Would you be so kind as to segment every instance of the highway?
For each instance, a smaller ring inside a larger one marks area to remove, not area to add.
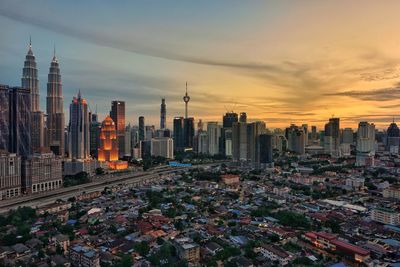
[[[21,206],[28,206],[34,208],[43,206],[47,204],[52,203],[58,199],[66,200],[71,197],[78,196],[84,192],[88,193],[96,191],[102,190],[106,187],[109,187],[121,185],[134,187],[143,185],[149,183],[160,181],[165,175],[179,171],[192,168],[203,167],[220,164],[212,163],[212,164],[196,165],[190,167],[170,168],[161,168],[145,172],[141,171],[140,172],[118,173],[101,176],[95,176],[93,181],[89,183],[54,190],[42,193],[30,195],[26,195],[11,199],[0,201],[0,214],[8,212],[11,209],[15,209]]]

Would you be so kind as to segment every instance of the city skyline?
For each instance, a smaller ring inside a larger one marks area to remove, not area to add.
[[[80,4],[81,13],[89,8],[96,8],[88,17],[90,25],[80,28],[82,20],[65,20],[63,16],[70,16],[77,6],[59,3],[48,3],[48,9],[40,9],[41,4],[18,1],[4,1],[0,6],[0,23],[4,25],[3,36],[8,42],[0,43],[0,51],[3,61],[0,65],[1,83],[16,86],[20,84],[20,69],[29,44],[29,35],[32,35],[32,49],[37,61],[39,76],[41,111],[45,111],[45,104],[48,63],[52,56],[54,42],[57,47],[59,60],[63,75],[64,112],[68,121],[68,104],[79,88],[93,111],[97,103],[100,119],[104,119],[111,109],[110,102],[121,97],[128,103],[126,113],[127,122],[136,124],[139,116],[145,116],[147,125],[159,125],[159,102],[164,97],[168,106],[167,128],[172,128],[173,117],[184,115],[184,104],[182,98],[187,80],[190,97],[190,116],[207,121],[221,121],[223,113],[232,109],[237,113],[246,112],[251,120],[264,120],[269,128],[284,128],[291,123],[315,125],[320,129],[333,114],[341,119],[341,127],[351,126],[355,130],[360,121],[372,122],[380,129],[386,129],[393,117],[397,121],[400,107],[398,81],[400,56],[395,47],[400,41],[395,34],[396,2],[389,2],[384,7],[373,3],[363,6],[357,6],[362,12],[353,17],[348,4],[346,8],[340,4],[303,2],[304,5],[281,3],[252,3],[247,5],[237,2],[231,5],[224,3],[212,4],[186,3],[177,8],[160,2],[148,18],[131,16],[127,12],[149,11],[150,7],[142,4],[130,4],[108,5],[103,1],[98,5]],[[120,26],[120,30],[105,34],[98,30],[107,23],[96,23],[102,15],[108,15],[113,18],[108,27]],[[284,33],[300,20],[305,23],[303,28]],[[62,8],[66,15],[55,16],[53,11]],[[332,7],[334,11],[329,20],[323,17]],[[209,13],[210,21],[203,21],[205,12]],[[159,30],[158,26],[164,19],[167,23]],[[171,34],[160,34],[163,27]],[[169,8],[170,14],[163,12],[161,8]],[[118,98],[111,95],[113,91],[118,91]],[[189,26],[182,24],[183,20],[187,20]],[[172,18],[180,13],[182,18]],[[376,36],[386,37],[386,42]]]

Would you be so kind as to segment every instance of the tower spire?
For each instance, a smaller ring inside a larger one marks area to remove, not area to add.
[[[186,92],[184,97],[183,98],[183,99],[185,103],[185,118],[188,118],[188,103],[190,100],[190,98],[187,92],[187,81],[186,84]]]
[[[31,36],[30,34],[29,43],[29,48],[33,47],[32,46]]]

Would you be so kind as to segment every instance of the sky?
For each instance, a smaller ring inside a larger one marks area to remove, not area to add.
[[[64,108],[68,119],[68,108],[73,96],[80,90],[92,110],[97,109],[101,120],[109,113],[112,99],[126,101],[126,121],[136,125],[140,115],[146,116],[146,124],[158,126],[161,98],[166,97],[168,124],[171,128],[173,116],[184,116],[184,103],[185,83],[188,82],[189,104],[189,115],[204,121],[220,121],[226,111],[247,112],[249,120],[264,120],[269,128],[285,127],[292,123],[323,126],[331,116],[341,117],[341,127],[356,127],[359,121],[373,122],[380,128],[386,128],[393,119],[398,122],[400,117],[400,41],[398,12],[400,1],[344,1],[290,0],[270,1],[214,0],[192,1],[188,0],[100,1],[0,0],[0,84],[20,85],[23,63],[31,35],[33,51],[38,63],[41,100],[41,110],[45,110],[47,74],[55,45],[60,64],[63,84]]]

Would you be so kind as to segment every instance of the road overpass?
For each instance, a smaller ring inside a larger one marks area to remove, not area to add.
[[[80,195],[84,192],[88,193],[96,191],[102,190],[106,187],[111,187],[121,185],[133,187],[139,187],[143,185],[159,181],[166,175],[188,169],[200,167],[206,167],[221,164],[219,163],[209,163],[211,164],[195,165],[190,167],[170,168],[161,168],[145,172],[141,171],[140,172],[116,173],[108,175],[98,176],[94,177],[95,180],[89,183],[68,187],[58,189],[42,193],[22,196],[12,199],[4,200],[0,201],[0,214],[8,212],[11,209],[15,209],[21,206],[28,206],[34,208],[43,206],[47,204],[52,203],[58,199],[66,200],[71,197],[75,197]]]

